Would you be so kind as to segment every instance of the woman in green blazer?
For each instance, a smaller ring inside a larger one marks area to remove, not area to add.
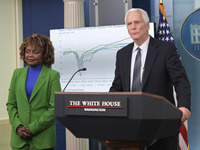
[[[49,68],[54,62],[54,48],[49,38],[45,36],[37,34],[34,34],[27,38],[26,38],[20,47],[20,55],[23,60],[27,65],[26,67],[22,68],[15,69],[11,81],[10,85],[7,105],[7,109],[9,117],[10,122],[12,127],[11,138],[11,146],[13,150],[24,149],[29,150],[50,149],[54,149],[56,146],[56,135],[55,131],[56,125],[56,120],[54,114],[54,95],[55,91],[61,91],[60,82],[60,74],[56,71]]]

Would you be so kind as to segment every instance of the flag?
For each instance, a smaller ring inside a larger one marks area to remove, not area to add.
[[[159,21],[157,33],[157,38],[164,41],[173,43],[174,44],[175,44],[174,39],[172,35],[171,30],[167,21],[167,19],[166,15],[164,11],[164,6],[163,4],[159,4]],[[188,140],[187,129],[187,122],[183,122],[185,123],[181,126],[179,136],[179,150],[189,150]],[[180,59],[181,59],[180,54],[177,48],[177,54]],[[174,91],[174,95],[176,103],[177,104],[175,89]]]
[[[174,39],[171,33],[171,30],[167,21],[167,19],[166,15],[164,11],[164,6],[163,4],[159,4],[159,23],[157,33],[157,38],[164,41],[173,43],[174,44],[175,44]],[[178,57],[181,58],[180,55],[179,51],[177,50]]]

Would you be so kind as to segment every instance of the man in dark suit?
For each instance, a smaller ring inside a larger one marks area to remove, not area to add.
[[[135,9],[133,8],[128,11],[125,17],[125,22],[127,26],[128,32],[134,42],[121,49],[117,52],[117,56],[115,73],[115,77],[109,92],[114,92],[127,91],[134,92],[138,91],[145,92],[162,96],[169,100],[173,104],[175,104],[173,93],[173,85],[177,94],[178,108],[182,111],[182,116],[181,121],[182,123],[188,119],[191,114],[190,109],[190,84],[186,75],[186,73],[177,54],[177,51],[175,45],[171,43],[161,41],[157,39],[152,38],[148,33],[149,27],[149,18],[145,10],[139,9]],[[157,140],[153,145],[147,148],[149,150],[179,150],[178,136],[178,132],[177,135]],[[140,55],[139,62],[139,67],[140,69],[135,72],[139,72],[139,75],[136,80],[139,80],[140,84],[135,85],[136,82],[135,79],[137,75],[134,72],[135,64],[138,64],[138,61],[135,61],[138,56],[136,56],[139,51]],[[136,85],[139,89],[134,89]]]

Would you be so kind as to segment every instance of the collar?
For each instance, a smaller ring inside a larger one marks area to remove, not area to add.
[[[148,44],[149,46],[150,37],[150,35],[145,42],[139,47],[139,46],[136,45],[138,44],[134,44],[133,51],[134,53],[138,47],[142,50],[141,51],[147,52]]]

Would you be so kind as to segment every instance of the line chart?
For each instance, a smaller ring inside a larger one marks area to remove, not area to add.
[[[88,61],[90,62],[95,54],[96,53],[100,51],[107,50],[111,50],[115,49],[118,50],[127,45],[128,44],[130,43],[125,41],[128,40],[130,40],[130,37],[129,37],[127,38],[126,38],[122,40],[107,44],[101,44],[89,50],[84,51],[81,55],[80,57],[78,51],[79,50],[73,50],[70,48],[66,48],[63,52],[63,56],[67,55],[71,53],[73,54],[76,59],[79,70],[80,69],[84,67],[84,62]]]
[[[61,76],[61,87],[63,88],[69,80],[73,74],[73,73],[82,68],[87,68],[87,70],[76,75],[67,87],[66,91],[87,92],[108,92],[111,85],[114,77],[115,64],[116,58],[116,52],[123,47],[132,42],[132,40],[128,34],[127,30],[125,25],[114,25],[112,26],[107,26],[91,27],[68,29],[58,29],[50,30],[50,37],[55,49],[55,63],[52,67],[52,69],[59,71]]]

